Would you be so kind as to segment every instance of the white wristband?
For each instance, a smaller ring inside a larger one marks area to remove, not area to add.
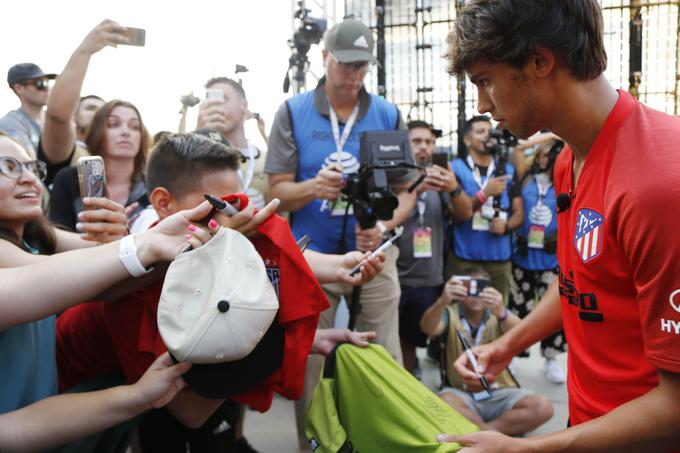
[[[387,228],[382,222],[378,221],[377,223],[376,221],[376,225],[380,231],[383,236],[388,232]]]
[[[119,245],[119,253],[118,257],[131,276],[136,277],[144,275],[152,271],[154,267],[145,268],[140,261],[137,255],[137,250],[134,239],[134,235],[130,234],[121,239]]]

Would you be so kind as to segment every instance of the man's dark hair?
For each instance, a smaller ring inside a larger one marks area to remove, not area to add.
[[[409,130],[410,130],[418,128],[423,128],[428,129],[432,132],[433,126],[426,122],[427,121],[419,120],[412,120],[407,123],[407,126]]]
[[[592,80],[606,70],[607,58],[603,40],[603,20],[600,6],[596,0],[472,0],[462,9],[449,36],[449,72],[453,75],[462,75],[472,62],[485,59],[494,62],[507,63],[519,69],[527,62],[532,52],[539,47],[544,47],[554,52],[577,80]]]
[[[484,269],[480,267],[476,266],[465,267],[460,275],[467,276],[476,277],[480,277],[484,278],[491,279],[490,274]]]
[[[79,102],[79,104],[86,100],[91,99],[96,99],[100,101],[105,102],[104,99],[99,96],[91,94],[89,95],[88,95],[80,97]]]
[[[231,85],[245,100],[246,96],[245,91],[240,83],[230,78],[226,77],[215,77],[210,79],[206,82],[205,87],[207,89],[211,88],[214,85],[220,83],[225,83]]]
[[[185,134],[167,134],[162,136],[151,152],[148,161],[146,177],[147,192],[151,193],[156,187],[165,187],[175,198],[179,198],[201,186],[201,178],[207,173],[230,170],[235,171],[239,168],[240,153],[236,150],[202,136],[187,133]]]
[[[474,124],[478,122],[486,122],[490,124],[491,120],[488,116],[484,115],[475,115],[466,121],[465,126],[465,133],[466,135],[471,131]]]

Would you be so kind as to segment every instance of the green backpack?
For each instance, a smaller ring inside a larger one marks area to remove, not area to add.
[[[306,434],[314,453],[356,453],[403,452],[434,453],[455,452],[462,448],[458,443],[439,443],[436,439],[437,433],[466,434],[480,429],[447,404],[410,374],[393,359],[382,346],[373,344],[364,349],[344,343],[326,359],[322,378],[315,391],[306,419]]]

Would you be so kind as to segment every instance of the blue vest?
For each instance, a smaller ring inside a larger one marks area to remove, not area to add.
[[[454,223],[452,235],[452,242],[455,255],[460,259],[472,261],[505,261],[510,259],[512,250],[510,235],[498,236],[493,234],[489,231],[473,231],[472,226],[472,219],[462,223]],[[473,197],[481,188],[474,179],[473,171],[463,159],[455,159],[452,163],[452,168],[458,180],[466,194]],[[501,194],[500,203],[501,208],[510,214],[510,202],[507,189]],[[506,163],[506,174],[514,177],[514,167]]]
[[[21,408],[37,401],[57,394],[56,349],[55,351],[56,335],[55,327],[56,317],[52,315],[44,319],[37,321],[15,325],[0,333],[0,361],[2,368],[0,375],[0,414]]]
[[[528,270],[543,270],[556,269],[558,265],[556,254],[550,254],[541,249],[529,248],[526,257],[519,253],[517,245],[515,243],[512,259],[513,263],[518,266]],[[522,197],[524,205],[524,221],[522,226],[517,230],[517,234],[527,240],[531,225],[530,216],[531,210],[537,205],[539,196],[538,185],[535,178],[529,175],[530,180],[524,183],[522,189]],[[543,200],[543,204],[549,208],[552,214],[552,218],[549,224],[545,229],[545,238],[551,237],[555,238],[557,233],[557,223],[556,202],[554,186],[550,186]]]
[[[296,176],[296,182],[314,179],[328,157],[336,152],[336,148],[329,119],[320,114],[314,104],[314,90],[293,97],[286,102],[291,115],[293,135],[298,149],[298,168]],[[306,234],[311,237],[310,249],[326,253],[337,253],[342,233],[343,216],[332,216],[329,208],[333,204],[320,199],[315,199],[292,215],[292,231],[297,239]],[[362,132],[369,131],[395,129],[398,123],[398,111],[396,106],[375,95],[370,95],[370,106],[364,116],[355,122],[343,150],[351,154],[343,160],[346,173],[358,171],[360,136]],[[353,215],[348,215],[345,238],[347,250],[355,249],[355,237],[354,230],[356,221]],[[341,136],[345,126],[341,124],[339,132]]]

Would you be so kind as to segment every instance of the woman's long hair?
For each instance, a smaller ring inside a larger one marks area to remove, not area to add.
[[[24,241],[32,247],[38,249],[41,254],[53,254],[56,249],[56,236],[52,226],[42,213],[38,218],[29,221],[24,225],[23,237],[18,237],[13,230],[2,225],[2,220],[0,220],[0,238],[12,243],[21,249],[25,249]],[[5,137],[15,143],[25,151],[25,149],[22,144],[0,131],[0,137]],[[43,191],[47,189],[43,185]]]
[[[106,158],[108,121],[109,116],[114,109],[119,106],[131,108],[136,112],[139,118],[141,136],[140,147],[134,159],[134,169],[131,181],[133,184],[139,175],[143,175],[145,168],[149,145],[149,135],[138,109],[132,103],[125,101],[116,99],[108,102],[101,106],[96,112],[88,129],[85,140],[89,153],[93,155],[98,155]]]

